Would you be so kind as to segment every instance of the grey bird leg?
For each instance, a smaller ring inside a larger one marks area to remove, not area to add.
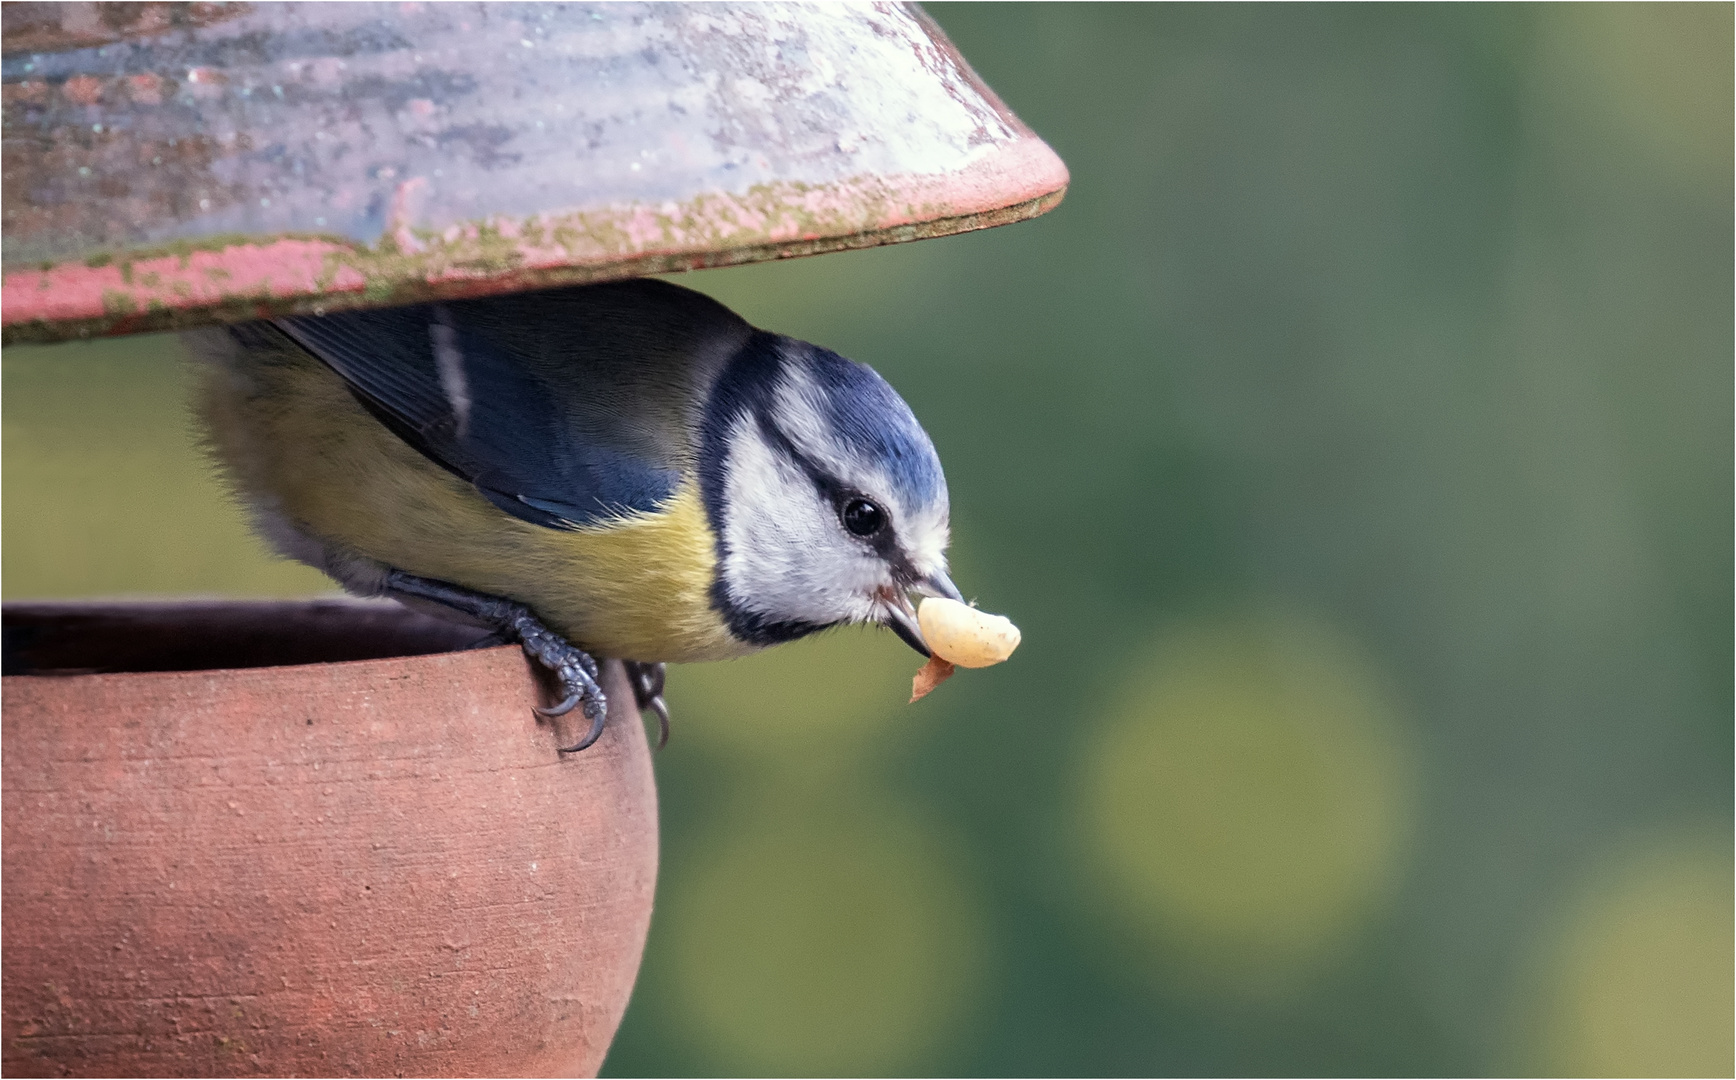
[[[626,661],[625,665],[640,711],[648,709],[656,713],[659,721],[659,738],[657,749],[661,750],[666,744],[669,736],[669,713],[663,698],[666,674],[666,664]]]
[[[521,603],[391,569],[385,577],[386,593],[435,602],[482,622],[510,640],[517,640],[533,660],[555,675],[567,697],[552,708],[532,707],[542,717],[560,716],[583,703],[583,714],[592,724],[586,736],[574,746],[559,749],[561,753],[574,753],[590,747],[602,734],[607,713],[607,700],[599,685],[599,670],[594,659],[550,630]]]

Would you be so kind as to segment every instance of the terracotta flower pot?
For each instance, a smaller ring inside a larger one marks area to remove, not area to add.
[[[595,1074],[627,1005],[648,928],[657,866],[657,808],[646,739],[619,664],[604,672],[612,713],[600,743],[577,756],[556,753],[581,722],[539,723],[529,707],[550,697],[516,647],[450,652],[478,635],[389,605],[321,602],[8,606],[4,689],[3,1068],[8,1075],[468,1074],[509,1075]]]

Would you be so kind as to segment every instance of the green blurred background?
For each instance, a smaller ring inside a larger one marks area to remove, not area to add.
[[[682,276],[754,320],[873,363],[909,400],[942,451],[953,496],[956,576],[967,593],[1022,625],[1025,645],[1006,667],[963,674],[917,707],[901,704],[916,662],[889,634],[842,632],[743,662],[671,673],[674,740],[658,759],[665,857],[646,963],[607,1074],[1723,1074],[1732,1063],[1732,7],[1718,6],[935,6],[930,9],[989,83],[1069,162],[1074,183],[1063,207],[1035,222],[939,242]],[[4,593],[8,598],[163,593],[285,596],[330,588],[316,573],[269,560],[197,456],[175,340],[157,336],[4,353]]]

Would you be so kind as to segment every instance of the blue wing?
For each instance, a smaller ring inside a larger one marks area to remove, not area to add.
[[[660,281],[632,281],[456,302],[275,320],[278,327],[337,372],[378,419],[428,458],[470,482],[496,506],[523,520],[553,528],[574,528],[657,507],[672,495],[692,461],[694,416],[716,372],[752,331],[745,322],[707,297]]]

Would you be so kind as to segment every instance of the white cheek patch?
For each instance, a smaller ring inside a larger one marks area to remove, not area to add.
[[[740,418],[729,440],[731,449],[724,479],[726,553],[722,577],[733,601],[741,607],[779,621],[795,619],[823,625],[841,621],[861,621],[873,614],[870,596],[886,575],[880,560],[841,534],[835,511],[800,468],[773,451],[750,418]]]
[[[945,552],[949,545],[950,537],[947,512],[943,506],[938,512],[910,515],[900,519],[898,526],[901,545],[912,565],[920,575],[927,576],[947,568]]]

